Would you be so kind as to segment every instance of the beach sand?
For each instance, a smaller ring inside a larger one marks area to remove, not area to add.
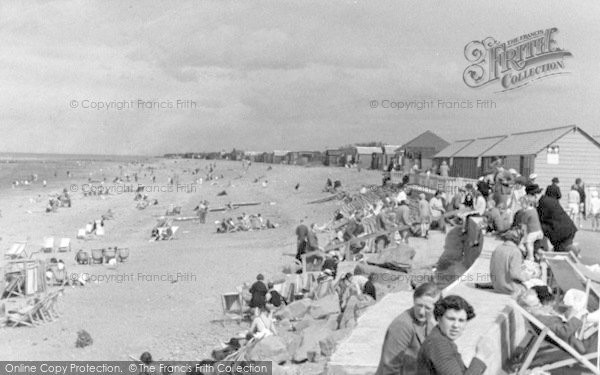
[[[191,175],[194,168],[203,169],[211,160],[146,160],[144,165],[102,161],[47,167],[48,187],[41,187],[41,176],[35,184],[11,189],[8,181],[0,196],[2,248],[8,249],[13,241],[28,240],[28,249],[38,251],[46,236],[73,238],[71,253],[37,254],[36,257],[63,259],[70,273],[89,274],[93,281],[82,287],[67,287],[58,304],[60,318],[54,322],[34,327],[4,328],[0,350],[8,360],[128,360],[130,355],[136,357],[148,350],[156,360],[195,360],[210,358],[210,351],[236,333],[247,329],[247,324],[226,323],[222,325],[210,321],[222,318],[221,294],[234,291],[243,282],[253,282],[260,271],[270,278],[281,273],[282,266],[292,263],[295,252],[295,227],[303,220],[322,224],[329,220],[339,204],[337,200],[319,204],[306,203],[327,196],[322,190],[327,178],[341,181],[347,191],[356,192],[361,185],[381,184],[381,172],[341,168],[288,166],[254,163],[245,173],[240,162],[217,161],[216,175],[225,177],[214,181],[205,181],[188,194],[184,187],[205,174]],[[163,215],[170,204],[182,205],[182,216],[194,216],[193,209],[202,199],[209,200],[211,208],[220,207],[229,202],[262,202],[259,206],[242,207],[226,215],[260,213],[280,226],[276,229],[248,232],[217,234],[214,222],[226,216],[224,212],[209,212],[205,226],[193,221],[181,222],[174,241],[149,242],[149,234],[159,215]],[[82,191],[91,171],[93,180],[107,177],[107,186],[114,186],[109,182],[122,171],[118,165],[123,165],[123,174],[137,172],[141,184],[152,185],[148,167],[153,167],[156,175],[155,192],[148,192],[149,199],[158,199],[158,205],[138,211],[131,192],[99,196],[83,197]],[[126,263],[120,263],[114,269],[104,265],[77,265],[74,259],[76,251],[109,246],[128,247],[131,255]],[[106,235],[86,241],[76,239],[77,230],[99,217],[109,209],[114,212],[114,220],[105,221]],[[44,213],[49,193],[59,193],[64,187],[72,191],[72,208],[59,208],[58,213]],[[86,348],[75,348],[78,330],[88,331],[95,342]],[[169,188],[167,181],[174,173],[178,174],[180,187]],[[260,177],[268,182],[266,187],[253,181]],[[227,196],[216,196],[222,190],[227,190]],[[70,170],[72,177],[66,178],[66,170]]]
[[[4,169],[4,183],[0,191],[0,245],[5,251],[13,241],[28,240],[28,250],[40,250],[44,236],[72,237],[71,253],[38,254],[34,257],[63,259],[69,272],[89,275],[93,280],[83,287],[67,287],[58,302],[59,320],[35,327],[3,328],[0,349],[4,358],[14,360],[127,360],[149,350],[155,360],[194,361],[209,358],[211,351],[237,333],[248,328],[248,323],[211,323],[211,319],[222,319],[221,294],[233,291],[244,282],[253,282],[258,273],[264,273],[268,279],[280,274],[282,267],[292,263],[295,252],[295,228],[300,222],[324,224],[341,204],[336,200],[318,204],[306,203],[329,195],[322,192],[326,179],[341,180],[345,191],[355,193],[364,185],[380,185],[382,172],[320,166],[306,167],[254,163],[245,173],[240,162],[217,161],[216,175],[225,178],[192,187],[191,182],[205,174],[191,175],[195,168],[202,169],[213,161],[152,159],[139,164],[103,161],[77,163],[70,161],[28,165],[27,173],[40,173],[39,181],[31,185],[11,188],[9,179],[26,173],[14,166],[11,173]],[[243,207],[229,213],[210,212],[205,226],[193,221],[179,222],[179,229],[173,241],[149,242],[150,231],[171,204],[182,206],[182,216],[194,216],[193,209],[203,199],[209,200],[211,208],[221,207],[228,203],[261,202],[258,206]],[[150,199],[158,199],[159,205],[137,210],[133,192],[86,197],[81,192],[92,172],[91,179],[107,178],[106,186],[116,188],[111,182],[115,176],[138,173],[139,181],[155,190],[147,193]],[[278,224],[279,228],[261,231],[217,234],[214,220],[243,213],[260,214]],[[129,259],[113,268],[103,265],[76,265],[74,258],[77,251],[110,246],[129,247]],[[434,240],[411,239],[411,245],[418,249],[414,266],[426,266],[434,263],[442,252],[443,238],[441,234]],[[106,236],[85,241],[76,239],[77,230],[99,217],[109,209],[114,212],[114,220],[105,221]],[[71,194],[73,203],[71,208],[59,208],[58,213],[44,213],[49,193],[59,193],[64,188],[78,191]],[[597,234],[581,230],[575,239],[582,245],[585,263],[598,263],[599,257],[594,250]],[[89,332],[94,341],[92,346],[76,349],[77,332],[82,329]],[[323,358],[319,363],[308,363],[300,366],[301,373],[319,373],[323,367]],[[179,175],[179,188],[167,185],[168,177]],[[149,167],[155,171],[156,183],[152,185]],[[48,179],[48,187],[42,187],[41,175]],[[328,235],[320,235],[323,245]],[[225,189],[227,196],[216,196]],[[266,188],[259,182],[268,181]],[[73,175],[66,178],[67,169]]]

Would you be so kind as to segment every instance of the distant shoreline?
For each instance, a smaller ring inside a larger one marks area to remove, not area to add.
[[[91,154],[69,154],[47,153],[22,153],[0,152],[0,162],[8,162],[13,161],[17,162],[28,161],[53,161],[57,160],[62,161],[128,161],[155,159],[161,156],[143,155],[113,155]]]

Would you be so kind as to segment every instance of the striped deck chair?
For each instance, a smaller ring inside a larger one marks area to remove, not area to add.
[[[377,230],[376,218],[375,216],[371,216],[362,220],[362,223],[365,231],[364,232],[365,235],[371,234],[376,232]],[[366,241],[366,248],[367,246],[369,252],[373,252],[373,250],[375,247],[375,238],[371,238]]]

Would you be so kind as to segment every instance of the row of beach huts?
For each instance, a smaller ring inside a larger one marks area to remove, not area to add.
[[[366,169],[384,170],[394,161],[398,164],[411,166],[416,161],[422,169],[431,167],[434,155],[449,145],[447,141],[430,131],[426,131],[415,138],[404,144],[373,146],[349,146],[336,149],[328,149],[324,151],[300,151],[278,150],[264,152],[256,151],[243,151],[234,149],[230,152],[187,153],[183,154],[166,154],[165,157],[175,157],[207,159],[248,160],[256,162],[279,164],[300,165],[316,164],[330,166],[342,166],[353,164]]]
[[[164,157],[242,160],[250,160],[256,162],[296,165],[315,165],[342,166],[354,164],[366,169],[385,170],[393,160],[405,171],[417,163],[421,172],[431,168],[435,172],[444,161],[449,167],[449,177],[475,179],[489,172],[493,162],[500,157],[506,169],[513,169],[523,176],[536,175],[540,184],[548,184],[554,176],[560,179],[561,190],[568,191],[576,178],[581,178],[586,182],[600,186],[600,170],[597,166],[600,155],[599,137],[594,137],[576,125],[563,126],[522,132],[459,140],[450,143],[430,131],[426,131],[415,138],[401,145],[361,146],[351,146],[321,151],[288,151],[282,150],[266,152],[241,151],[206,153],[170,154]]]

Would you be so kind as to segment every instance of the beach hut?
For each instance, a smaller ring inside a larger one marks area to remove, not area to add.
[[[397,145],[384,145],[383,148],[383,154],[382,169],[387,169],[387,168],[389,164],[394,162],[395,161],[399,164],[401,156],[398,152],[401,148],[401,146]]]
[[[286,162],[286,155],[291,151],[283,150],[277,150],[273,151],[273,156],[272,163],[276,164],[280,164]]]
[[[490,170],[490,164],[497,158],[501,159],[506,169],[514,169],[523,176],[528,176],[534,172],[537,176],[536,182],[543,188],[550,184],[553,177],[558,177],[560,181],[559,185],[564,197],[562,201],[566,202],[566,195],[576,178],[581,178],[590,185],[600,183],[600,170],[595,166],[600,157],[600,143],[576,125],[570,125],[561,127],[551,128],[469,140],[456,141],[434,156],[436,161],[447,160],[451,165],[451,175],[459,177],[467,177],[474,178],[482,175]]]
[[[431,168],[434,155],[435,155],[449,145],[449,143],[431,131],[428,130],[401,146],[404,151],[404,155],[413,162],[417,161],[421,169]]]
[[[469,178],[475,179],[479,177],[483,174],[482,165],[482,156],[485,152],[505,138],[505,136],[495,136],[489,137],[458,141],[458,145],[464,145],[451,155],[452,159],[449,164],[450,168],[450,176]],[[435,160],[438,161],[440,158],[436,156]],[[441,159],[438,164],[441,164]]]
[[[251,161],[256,162],[258,158],[261,153],[257,151],[248,151],[244,152],[244,158]]]
[[[343,166],[345,161],[345,155],[343,151],[338,149],[334,150],[330,149],[325,152],[324,164],[328,166]]]
[[[285,157],[285,160],[287,164],[291,165],[295,165],[297,164],[300,157],[300,156],[299,152],[295,151],[291,151],[293,152],[288,152]]]
[[[354,146],[356,159],[355,160],[357,164],[364,168],[376,169],[380,169],[380,164],[382,163],[382,159],[383,151],[381,147],[376,147],[356,146],[355,148]]]

